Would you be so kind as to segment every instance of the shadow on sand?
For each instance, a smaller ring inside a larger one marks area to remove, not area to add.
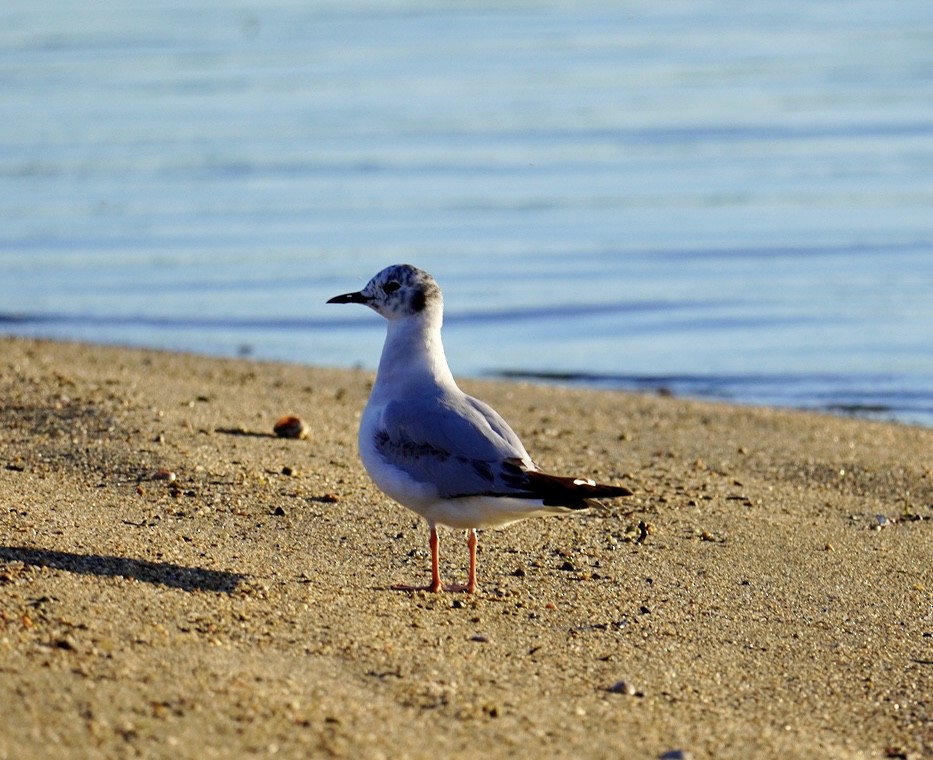
[[[74,553],[25,547],[0,546],[0,559],[9,562],[21,562],[28,565],[57,569],[79,574],[132,578],[146,583],[162,585],[187,591],[207,591],[223,593],[231,593],[246,576],[241,574],[172,564],[120,557]]]

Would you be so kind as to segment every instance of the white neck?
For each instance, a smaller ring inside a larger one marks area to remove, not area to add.
[[[372,394],[374,399],[378,399],[391,388],[393,396],[403,387],[417,393],[433,393],[439,388],[457,387],[447,362],[441,338],[441,321],[438,315],[423,312],[416,316],[389,320],[387,333]]]

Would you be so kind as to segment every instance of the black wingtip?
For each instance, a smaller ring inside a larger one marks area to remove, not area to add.
[[[621,486],[617,486],[602,484],[595,484],[599,492],[595,494],[595,498],[619,498],[634,495],[634,491],[628,488]]]
[[[587,479],[552,475],[538,471],[529,471],[525,474],[534,492],[544,499],[544,506],[560,506],[572,509],[585,509],[590,507],[592,500],[620,498],[633,495],[633,491],[623,486],[603,484]]]

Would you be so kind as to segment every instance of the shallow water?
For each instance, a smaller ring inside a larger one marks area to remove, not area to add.
[[[677,394],[842,411],[933,425],[933,6],[924,0],[833,4],[750,2],[448,4],[427,2],[278,3],[257,9],[207,1],[153,6],[136,2],[37,4],[8,0],[0,9],[0,314],[0,331],[344,366],[375,366],[383,336],[379,318],[365,310],[324,305],[329,296],[357,288],[389,262],[410,261],[434,273],[446,292],[448,357],[458,375],[514,374],[613,387],[668,390]]]

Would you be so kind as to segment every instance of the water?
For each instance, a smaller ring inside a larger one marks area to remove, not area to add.
[[[434,272],[446,292],[448,357],[459,375],[499,374],[862,414],[933,426],[933,6],[926,0],[852,2],[537,2],[279,2],[255,7],[211,0],[170,3],[5,0],[0,15],[0,331],[340,366],[375,366],[384,333],[379,318],[365,310],[324,305],[329,296],[357,288],[385,264],[407,261]]]

